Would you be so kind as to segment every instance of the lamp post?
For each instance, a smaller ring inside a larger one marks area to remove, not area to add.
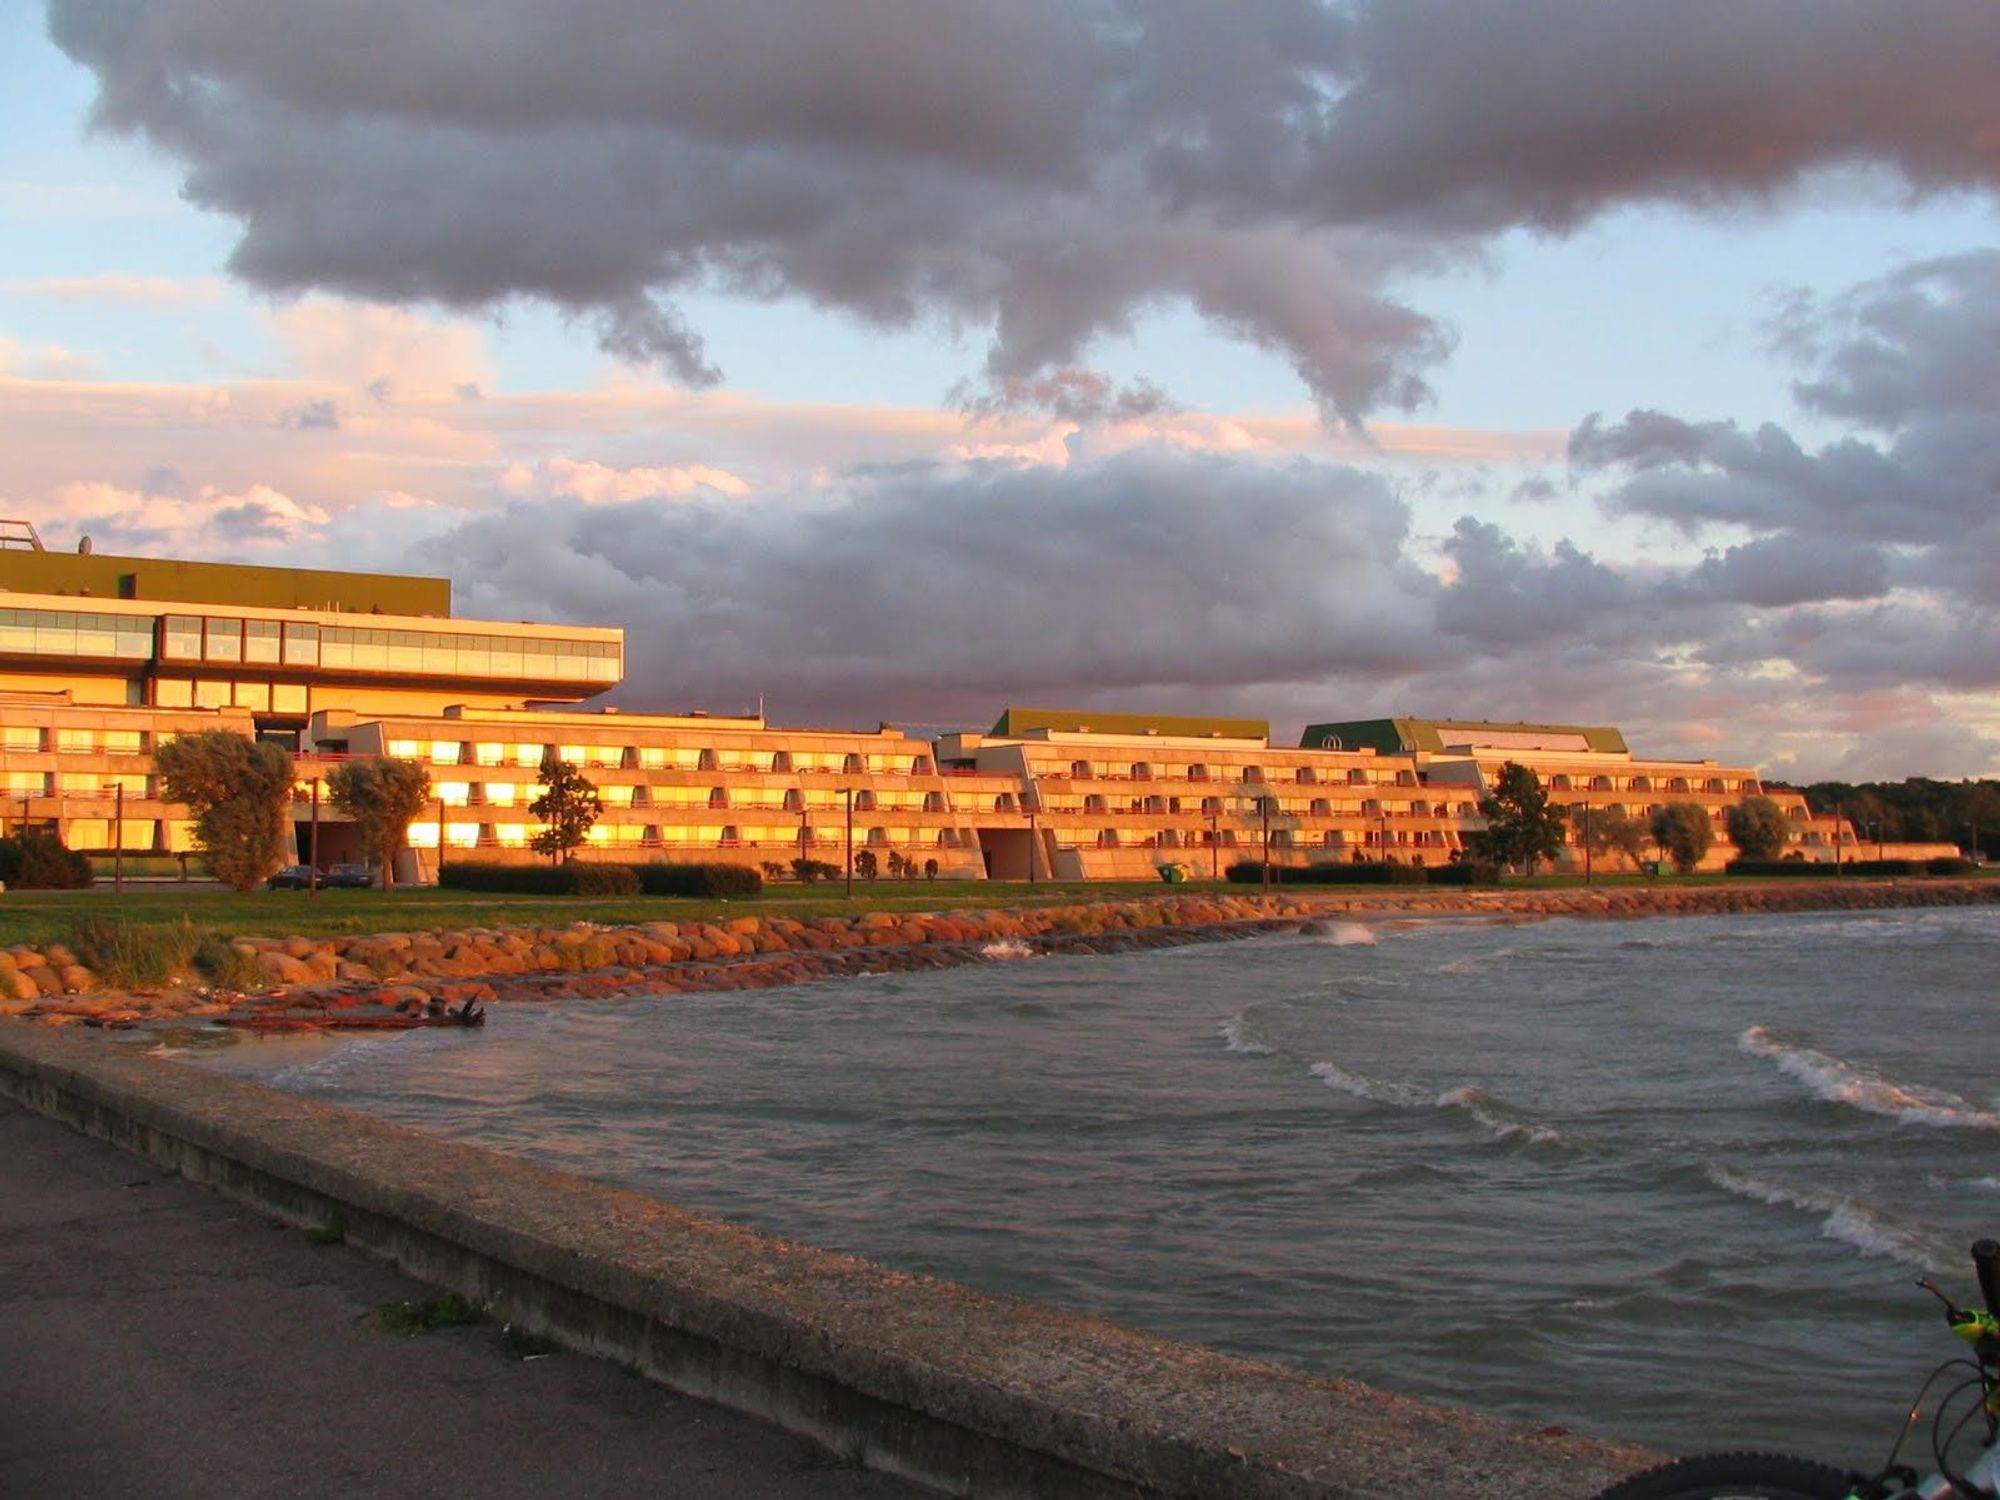
[[[310,856],[308,860],[308,899],[316,899],[319,882],[318,850],[321,778],[316,776],[311,779]]]
[[[845,798],[845,892],[847,899],[851,901],[853,894],[853,875],[854,865],[853,842],[853,787],[844,788]]]
[[[1211,860],[1211,880],[1219,880],[1219,813],[1209,813]]]
[[[446,855],[446,804],[444,792],[440,790],[438,798],[438,838],[436,862],[437,883],[441,888]]]
[[[1836,857],[1835,861],[1837,874],[1840,872],[1842,864],[1842,825],[1843,815],[1842,804],[1837,801],[1834,810],[1834,821],[1833,834]]]
[[[1978,839],[1978,832],[1976,822],[1969,822],[1967,826],[1969,837],[1967,852],[1968,860],[1976,866],[1980,863],[1980,853]]]
[[[1270,816],[1272,797],[1267,793],[1260,796],[1259,803],[1261,822],[1262,855],[1261,862],[1261,892],[1268,898],[1271,884],[1270,847]]]
[[[113,784],[114,800],[114,822],[113,843],[114,865],[114,894],[123,895],[123,817],[124,783],[120,781]]]
[[[1034,804],[1030,803],[1028,810],[1030,841],[1028,856],[1028,884],[1033,888],[1036,884],[1036,872],[1039,843],[1037,811]]]
[[[1593,876],[1593,853],[1590,826],[1591,805],[1587,802],[1583,805],[1582,814],[1583,829],[1582,834],[1584,848],[1586,885],[1591,885]]]

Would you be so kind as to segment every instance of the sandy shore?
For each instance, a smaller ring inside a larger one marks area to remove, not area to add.
[[[1989,904],[2000,900],[2000,881],[1844,881],[1517,889],[1434,888],[1297,888],[1270,895],[1205,894],[1034,908],[797,918],[748,914],[723,921],[486,928],[325,938],[244,938],[234,944],[270,976],[269,987],[238,994],[195,985],[134,993],[107,989],[60,944],[0,950],[0,1013],[56,1026],[122,1027],[198,1023],[264,1030],[388,1029],[457,1022],[490,1004],[776,986],[876,972],[954,967],[1031,953],[1109,953],[1294,930],[1315,920],[1634,918],[1753,912],[1792,912]]]

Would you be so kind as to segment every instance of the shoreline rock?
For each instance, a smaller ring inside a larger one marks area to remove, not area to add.
[[[1289,888],[1267,896],[1220,893],[1056,906],[799,918],[752,914],[712,921],[661,920],[615,928],[584,923],[328,937],[237,938],[232,945],[271,974],[272,988],[242,995],[194,987],[129,993],[107,990],[60,945],[0,949],[0,1014],[47,1024],[113,1028],[195,1022],[261,1031],[395,1028],[459,1023],[452,1013],[487,1004],[773,987],[900,970],[937,969],[1048,954],[1103,954],[1300,930],[1316,921],[1457,918],[1518,921],[1880,909],[2000,903],[2000,880],[1521,889]]]

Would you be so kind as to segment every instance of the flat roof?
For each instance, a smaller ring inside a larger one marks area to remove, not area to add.
[[[1003,711],[988,735],[997,738],[1023,738],[1039,731],[1073,735],[1092,734],[1126,737],[1154,736],[1187,739],[1209,738],[1269,741],[1270,727],[1267,719],[1117,713],[1092,710],[1061,710],[1009,707]]]
[[[452,583],[447,578],[143,558],[94,553],[42,551],[0,548],[0,590],[50,595],[85,595],[94,599],[257,607],[423,616],[450,616]]]
[[[1316,748],[1373,748],[1385,753],[1444,752],[1480,749],[1592,752],[1619,755],[1631,753],[1621,732],[1614,727],[1540,724],[1506,721],[1407,718],[1403,717],[1310,724],[1302,735],[1301,746]]]

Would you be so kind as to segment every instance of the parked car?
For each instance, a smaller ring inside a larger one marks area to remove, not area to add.
[[[297,890],[308,889],[312,882],[313,872],[310,866],[300,864],[285,866],[269,877],[266,883],[269,890]]]
[[[374,871],[369,865],[358,863],[338,863],[331,866],[321,879],[321,884],[328,888],[354,888],[361,889],[372,888],[375,883]]]

